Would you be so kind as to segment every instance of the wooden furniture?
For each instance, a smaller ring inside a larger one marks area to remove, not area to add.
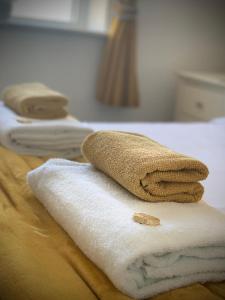
[[[190,122],[193,121],[208,121],[216,117],[225,116],[225,73],[217,73],[195,72],[179,72],[178,75],[178,81],[177,94],[175,114],[175,120],[178,121]]]

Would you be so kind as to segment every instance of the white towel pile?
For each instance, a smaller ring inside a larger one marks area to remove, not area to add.
[[[19,116],[0,102],[0,143],[6,147],[13,150],[18,153],[39,156],[57,157],[66,158],[73,158],[80,155],[80,146],[85,137],[93,131],[93,130],[83,124],[70,116],[63,119],[51,120],[45,120],[29,119]]]
[[[34,193],[56,220],[69,234],[84,253],[105,272],[117,288],[134,298],[145,298],[175,288],[187,285],[196,282],[215,281],[225,279],[225,216],[221,213],[203,202],[182,204],[178,203],[150,203],[140,200],[128,192],[111,179],[88,164],[82,164],[60,159],[53,159],[28,174],[28,181]],[[161,225],[154,227],[138,224],[133,221],[132,217],[135,212],[143,212],[154,216],[160,219]]]

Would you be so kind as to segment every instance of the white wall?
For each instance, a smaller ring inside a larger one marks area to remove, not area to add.
[[[78,34],[70,32],[64,32],[23,28],[0,28],[0,90],[7,84],[26,81],[41,81],[69,96],[71,100],[70,111],[83,120],[106,121],[141,121],[170,120],[173,114],[175,95],[175,71],[180,69],[225,70],[225,0],[139,0],[138,43],[138,69],[140,85],[141,105],[139,109],[129,108],[111,108],[97,102],[95,98],[95,87],[98,68],[104,43],[104,37]]]
[[[182,69],[209,70],[221,70],[225,71],[225,0],[140,0],[139,11],[139,67],[140,85],[143,107],[143,116],[152,120],[167,120],[172,118],[174,109],[176,76],[175,72]]]

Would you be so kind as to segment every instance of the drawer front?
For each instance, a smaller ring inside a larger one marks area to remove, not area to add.
[[[180,113],[176,115],[175,120],[178,122],[200,122],[205,120],[200,120],[200,119],[195,117],[191,115],[189,115],[186,113],[180,112]]]
[[[184,84],[186,83],[181,83],[178,88],[178,101],[179,111],[185,113],[201,120],[209,120],[216,117],[225,115],[225,91],[222,89],[216,89],[215,87],[211,88],[205,85],[199,85],[195,84],[191,85],[190,83]]]

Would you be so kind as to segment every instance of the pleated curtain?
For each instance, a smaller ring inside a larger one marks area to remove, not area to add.
[[[121,0],[116,2],[115,12],[108,36],[101,64],[97,87],[97,99],[102,103],[113,106],[127,106],[134,107],[139,105],[139,98],[137,77],[136,48],[136,0]]]

